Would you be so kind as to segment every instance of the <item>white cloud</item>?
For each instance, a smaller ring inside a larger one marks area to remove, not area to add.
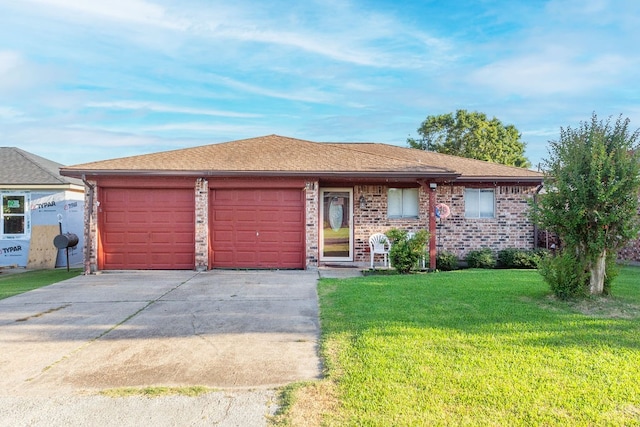
[[[52,75],[47,73],[39,67],[28,62],[21,53],[15,51],[5,50],[0,52],[0,93],[16,93],[24,89],[30,88],[51,79]]]
[[[204,133],[208,135],[216,134],[235,135],[250,135],[254,136],[270,134],[274,133],[272,124],[265,125],[229,124],[224,123],[222,124],[196,122],[178,123],[177,122],[164,124],[147,126],[141,126],[136,130],[151,133],[166,132],[170,132],[174,133],[178,131],[183,134]]]
[[[186,139],[170,139],[123,132],[111,132],[98,129],[82,129],[64,128],[45,125],[41,126],[18,127],[6,129],[3,136],[9,141],[19,141],[19,147],[27,151],[66,165],[77,164],[104,159],[148,153],[188,146],[191,142]]]
[[[527,97],[532,97],[569,94],[576,95],[609,86],[621,70],[625,69],[628,64],[626,59],[617,55],[603,55],[598,57],[583,59],[561,49],[551,49],[545,52],[509,58],[492,63],[471,73],[472,84],[485,85],[503,94],[511,94]]]
[[[261,129],[260,133],[270,134],[274,132],[266,126],[239,124],[196,122],[185,122],[171,121],[173,122],[158,124],[140,124],[130,125],[123,123],[108,125],[76,124],[67,126],[63,129],[59,129],[58,133],[63,134],[68,133],[73,136],[75,132],[86,133],[92,133],[118,136],[123,135],[145,135],[146,138],[161,138],[166,139],[167,136],[176,134],[183,135],[185,139],[196,134],[206,133],[207,135],[211,135],[215,133],[239,133],[246,134],[248,129]]]
[[[5,98],[1,100],[6,104],[15,104],[10,106],[15,109],[17,104],[23,111],[29,111],[29,108],[22,108],[26,104],[32,103],[37,100],[40,101],[44,93],[61,81],[65,73],[63,69],[55,64],[37,62],[31,59],[26,55],[21,52],[9,50],[4,51],[0,50],[0,95],[5,95]],[[56,96],[60,97],[59,92]],[[0,39],[2,35],[0,32]]]
[[[0,76],[6,75],[14,70],[20,66],[23,62],[21,56],[17,52],[11,51],[0,51]]]
[[[248,42],[255,42],[292,47],[312,54],[316,54],[334,60],[364,66],[374,67],[403,68],[414,68],[428,61],[403,53],[384,50],[383,41],[377,40],[371,33],[372,28],[364,30],[369,32],[370,38],[364,40],[361,35],[348,31],[337,34],[324,32],[320,33],[312,31],[288,30],[277,31],[268,29],[242,28],[226,28],[215,32],[215,37],[228,38]]]
[[[16,109],[16,108],[4,106],[0,106],[0,120],[3,120],[14,123],[19,122],[28,121],[24,113]]]
[[[541,128],[521,131],[524,140],[526,141],[529,137],[543,137],[551,139],[556,138],[559,134],[559,128],[550,128],[544,127],[546,128]]]
[[[569,18],[574,20],[579,19],[595,19],[602,22],[604,17],[608,22],[608,18],[612,15],[611,11],[616,7],[611,4],[610,0],[550,0],[545,6],[548,15],[556,17]]]
[[[138,110],[158,112],[197,115],[214,116],[234,118],[252,118],[261,117],[261,114],[243,113],[211,109],[184,107],[151,102],[133,101],[112,101],[108,102],[90,102],[85,106],[92,108],[124,110]]]
[[[92,28],[90,33],[103,33],[162,51],[169,50],[176,55],[181,55],[180,49],[191,43],[208,45],[218,55],[238,48],[237,43],[243,45],[258,43],[281,50],[289,48],[294,52],[360,66],[380,68],[419,68],[450,61],[451,47],[447,40],[426,33],[420,28],[410,27],[392,15],[358,9],[346,1],[339,4],[322,2],[306,4],[302,6],[261,4],[241,1],[223,4],[218,2],[201,4],[187,1],[171,6],[164,6],[145,0],[115,0],[106,2],[89,0],[26,0],[43,7],[37,12],[45,16],[54,16],[58,21],[67,22],[71,27],[86,26]],[[10,6],[17,9],[25,7],[18,4]]]
[[[271,89],[272,85],[266,85],[262,86],[247,83],[228,77],[209,74],[208,77],[211,82],[215,82],[225,87],[234,89],[248,93],[272,98],[276,98],[294,101],[300,101],[312,103],[330,103],[336,100],[335,95],[328,92],[323,92],[312,87],[305,89]]]
[[[183,21],[169,17],[164,8],[156,4],[140,0],[114,0],[104,1],[82,0],[28,0],[41,5],[64,10],[68,12],[74,12],[89,16],[95,19],[103,19],[131,24],[139,24],[156,26],[176,30],[184,30],[188,24]]]

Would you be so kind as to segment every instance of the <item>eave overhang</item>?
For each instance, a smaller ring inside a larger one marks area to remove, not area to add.
[[[190,170],[119,170],[71,169],[61,168],[60,173],[64,176],[89,179],[103,177],[179,177],[186,178],[190,177],[197,178],[205,177],[220,178],[259,178],[263,177],[270,178],[314,178],[326,180],[334,180],[380,182],[390,181],[395,182],[409,182],[419,179],[442,183],[470,184],[489,183],[522,184],[539,184],[543,182],[543,177],[515,176],[463,176],[452,171],[443,170],[417,171],[392,171],[386,170],[372,171],[234,171]]]
[[[322,179],[384,179],[422,179],[427,178],[440,181],[453,180],[457,179],[460,175],[453,172],[444,170],[426,171],[390,171],[386,170],[374,171],[258,171],[223,171],[201,170],[96,170],[66,169],[60,169],[60,175],[79,178],[98,178],[103,176],[157,177],[192,177],[196,178],[203,177],[238,178],[242,177],[253,178],[265,177],[274,178],[301,177],[310,177]]]

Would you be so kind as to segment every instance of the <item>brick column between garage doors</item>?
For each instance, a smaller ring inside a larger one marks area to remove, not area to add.
[[[209,205],[209,187],[208,180],[204,178],[197,178],[195,185],[195,270],[200,271],[207,270],[208,266],[209,225],[208,223]]]
[[[305,228],[306,258],[305,265],[306,269],[313,269],[318,267],[319,251],[319,227],[318,223],[319,219],[319,181],[307,181],[305,184]]]

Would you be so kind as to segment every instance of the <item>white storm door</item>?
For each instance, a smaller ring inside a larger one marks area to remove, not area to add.
[[[321,205],[322,207],[320,215],[321,225],[320,234],[320,261],[353,261],[353,213],[352,204],[353,190],[340,188],[327,188],[321,190]]]

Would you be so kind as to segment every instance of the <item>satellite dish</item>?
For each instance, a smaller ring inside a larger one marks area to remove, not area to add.
[[[436,217],[439,218],[443,219],[449,217],[451,213],[449,206],[443,203],[440,203],[436,205],[435,210]]]

